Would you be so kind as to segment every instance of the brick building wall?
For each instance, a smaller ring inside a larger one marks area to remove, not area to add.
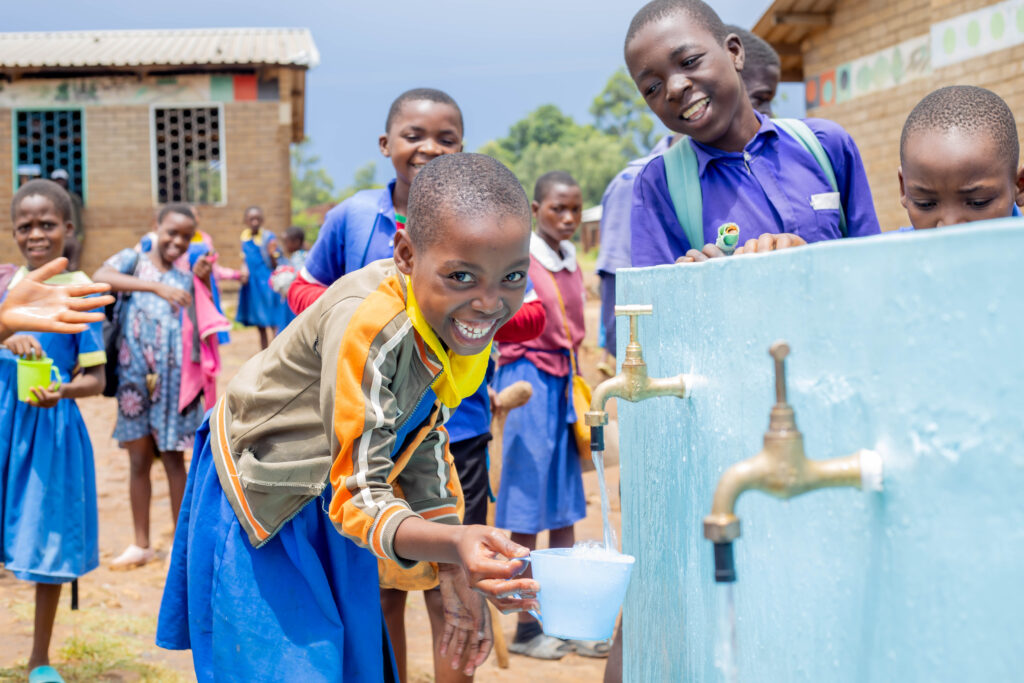
[[[1003,97],[1017,116],[1018,136],[1024,136],[1024,44],[932,70],[931,75],[851,100],[808,110],[807,116],[827,118],[838,122],[851,133],[861,152],[883,230],[909,224],[906,211],[899,203],[897,172],[899,161],[899,140],[903,124],[910,111],[926,94],[939,87],[957,84],[974,85],[988,88]],[[804,72],[808,75],[824,73],[842,63],[865,56],[928,33],[932,24],[994,4],[991,0],[841,0],[835,9],[830,28],[808,40],[803,46]]]
[[[153,201],[150,130],[152,117],[150,106],[91,106],[84,109],[87,200],[85,215],[86,239],[82,265],[87,274],[92,272],[110,255],[123,248],[132,246],[152,227],[158,206]],[[289,149],[291,122],[281,122],[279,101],[225,102],[221,132],[226,162],[226,203],[222,206],[200,205],[200,227],[212,235],[222,263],[237,268],[240,263],[239,235],[242,229],[243,211],[250,205],[262,206],[268,229],[280,234],[289,223],[291,198]],[[21,263],[21,257],[10,235],[11,226],[8,211],[13,191],[12,114],[8,108],[0,111],[0,208],[3,212],[4,235],[0,240],[0,262]]]

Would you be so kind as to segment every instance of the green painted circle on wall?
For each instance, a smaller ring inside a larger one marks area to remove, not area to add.
[[[899,83],[904,75],[903,62],[902,56],[898,48],[893,50],[891,62],[891,75],[894,82]]]
[[[952,55],[956,47],[956,36],[955,31],[952,27],[948,27],[943,36],[943,49],[946,55]]]
[[[997,39],[1001,39],[1005,31],[1005,20],[1003,14],[1000,12],[996,12],[991,16],[990,27],[990,31],[993,38]]]
[[[886,79],[890,76],[889,67],[889,61],[884,55],[880,55],[877,59],[874,66],[874,80],[876,85],[880,87],[884,84]]]
[[[980,23],[976,19],[969,22],[967,28],[967,42],[970,47],[975,47],[980,43],[981,33]]]
[[[1018,32],[1024,33],[1024,7],[1017,8],[1016,17],[1016,24]]]
[[[857,82],[858,90],[865,91],[869,89],[871,85],[872,77],[873,77],[871,68],[864,64],[859,70],[857,76]]]
[[[831,80],[826,80],[822,87],[822,98],[821,100],[823,104],[831,104],[834,96],[834,82]]]

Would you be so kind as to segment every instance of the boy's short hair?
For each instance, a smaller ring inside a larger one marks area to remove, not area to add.
[[[284,232],[284,237],[287,239],[297,239],[304,242],[305,240],[305,231],[299,226],[291,225]]]
[[[157,216],[157,224],[161,224],[166,216],[172,213],[176,213],[186,217],[195,223],[196,219],[191,207],[189,204],[181,202],[174,202],[166,205],[160,210]]]
[[[772,66],[781,67],[781,60],[775,49],[766,41],[752,32],[737,26],[725,24],[726,33],[734,33],[739,37],[744,48],[746,63],[755,66]]]
[[[1005,163],[1016,173],[1019,159],[1019,143],[1014,115],[1004,100],[992,91],[976,86],[957,85],[940,88],[925,96],[908,115],[900,138],[900,159],[903,164],[906,143],[912,134],[923,131],[934,131],[945,132],[953,130],[986,134],[995,142]]]
[[[719,43],[723,42],[729,33],[721,19],[712,7],[700,0],[653,0],[641,8],[634,16],[629,26],[625,41],[627,47],[637,33],[648,25],[678,12],[686,13],[712,35]]]
[[[555,170],[547,172],[538,178],[535,184],[534,191],[534,201],[541,202],[554,185],[566,185],[570,187],[579,187],[578,183],[569,172]]]
[[[67,191],[53,180],[37,178],[28,181],[21,186],[13,196],[11,206],[11,221],[15,220],[17,208],[24,199],[30,196],[39,195],[49,200],[65,222],[71,220],[72,212],[71,198]]]
[[[525,225],[530,225],[531,215],[530,206],[523,188],[514,174],[500,162],[486,155],[470,153],[440,155],[426,164],[413,180],[409,193],[406,229],[413,244],[418,247],[429,247],[439,238],[441,221],[455,216],[468,217],[487,213],[521,218]]]
[[[399,95],[392,103],[388,112],[385,125],[385,132],[389,131],[396,117],[405,103],[412,101],[428,101],[445,104],[452,106],[457,111],[460,130],[464,132],[463,116],[460,108],[453,98],[443,91],[431,88],[415,88],[406,91]]]

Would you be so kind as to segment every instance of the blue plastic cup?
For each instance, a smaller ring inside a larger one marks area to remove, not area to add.
[[[583,640],[606,640],[612,637],[616,619],[624,599],[635,558],[629,555],[606,553],[582,552],[569,548],[556,548],[530,552],[530,559],[534,578],[540,585],[539,599],[542,628],[546,634],[561,638]]]

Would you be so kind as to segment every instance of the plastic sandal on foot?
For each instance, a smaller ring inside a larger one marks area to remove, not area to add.
[[[155,551],[151,548],[142,548],[136,545],[131,544],[116,558],[109,565],[110,569],[115,570],[119,570],[130,569],[140,567],[151,561],[155,558]]]
[[[66,683],[61,676],[52,666],[45,665],[34,668],[29,674],[29,683]]]
[[[600,658],[608,658],[611,647],[611,640],[581,640],[569,639],[564,641],[567,644],[578,654],[585,657]]]
[[[550,660],[558,660],[573,650],[560,639],[541,633],[524,642],[512,642],[507,646],[510,652],[539,659]]]

